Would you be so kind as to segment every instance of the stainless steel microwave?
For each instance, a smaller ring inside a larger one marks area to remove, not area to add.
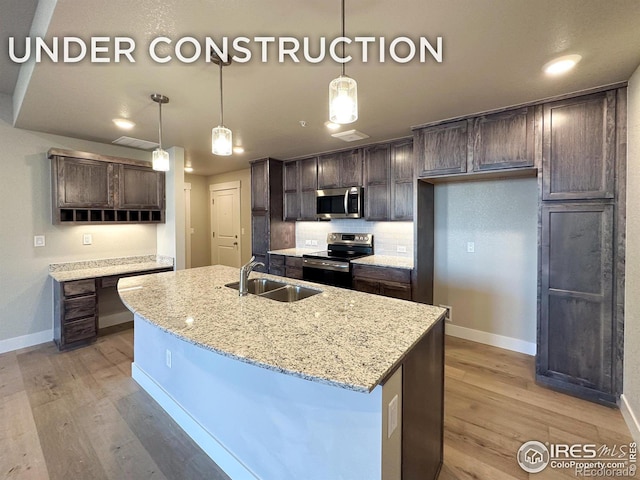
[[[316,192],[316,218],[321,219],[352,218],[360,218],[363,216],[364,198],[364,188],[355,186],[353,187],[318,190]]]

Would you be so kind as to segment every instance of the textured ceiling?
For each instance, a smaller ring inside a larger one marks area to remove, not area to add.
[[[233,130],[235,143],[244,145],[245,154],[219,158],[210,153],[210,129],[219,123],[218,67],[203,62],[187,65],[175,62],[162,66],[151,61],[145,49],[151,39],[162,35],[177,39],[181,37],[259,36],[337,37],[340,29],[340,1],[258,0],[128,1],[58,0],[47,36],[129,36],[137,41],[136,64],[54,64],[46,61],[36,66],[15,123],[17,127],[106,142],[123,135],[157,141],[157,108],[148,95],[158,91],[172,100],[163,110],[165,146],[182,145],[197,174],[214,174],[246,167],[249,160],[269,156],[285,159],[348,146],[330,136],[324,124],[328,117],[328,82],[340,73],[340,66],[328,59],[318,65],[270,62],[235,63],[224,69],[225,125]],[[349,63],[346,72],[359,82],[359,120],[341,130],[356,128],[371,137],[353,145],[410,135],[413,125],[511,105],[628,79],[640,61],[640,3],[636,0],[431,0],[347,0],[347,35],[430,37],[444,37],[444,60],[441,65],[434,62],[400,65],[389,62]],[[547,78],[540,69],[551,57],[576,52],[584,58],[575,70],[560,78]],[[133,131],[123,132],[112,125],[111,118],[125,116],[138,123]],[[1,69],[0,85],[5,85],[5,72]],[[3,45],[7,44],[3,27]],[[304,129],[298,121],[307,121]]]

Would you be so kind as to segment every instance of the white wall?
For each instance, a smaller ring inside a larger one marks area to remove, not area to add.
[[[191,267],[193,268],[210,265],[211,259],[210,251],[209,228],[209,215],[208,202],[209,194],[207,177],[191,174],[185,174],[185,183],[191,183],[191,227],[194,231],[191,235],[192,256]]]
[[[463,182],[435,185],[435,226],[434,303],[452,306],[453,325],[520,340],[532,344],[536,342],[537,265],[537,182],[535,178]],[[475,253],[467,253],[467,242],[475,242]]]
[[[4,345],[10,339],[52,330],[52,285],[48,275],[49,263],[156,253],[156,225],[72,226],[52,226],[51,209],[50,162],[45,155],[50,148],[65,148],[149,161],[150,154],[142,151],[17,129],[11,126],[11,97],[0,95],[0,164],[2,173],[0,177],[0,344]],[[33,236],[37,234],[46,236],[46,247],[33,248]],[[82,246],[82,233],[93,233],[93,245]]]
[[[631,411],[635,413],[635,420],[631,422],[627,415],[627,420],[632,428],[636,441],[640,441],[640,433],[637,422],[640,418],[640,351],[638,347],[640,343],[640,208],[640,141],[640,66],[629,80],[628,89],[628,114],[627,133],[628,137],[627,166],[627,203],[626,258],[625,320],[624,375],[624,399]]]

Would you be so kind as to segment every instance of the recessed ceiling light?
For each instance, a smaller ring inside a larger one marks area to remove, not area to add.
[[[130,130],[131,129],[135,126],[134,122],[128,119],[121,118],[117,118],[112,120],[114,124],[118,127],[122,129]]]
[[[341,125],[330,121],[327,121],[323,124],[330,130],[335,130],[339,129]]]
[[[234,148],[233,146],[233,152],[237,154],[241,154],[245,151],[243,147],[239,146],[235,146]]]
[[[184,171],[188,173],[191,173],[195,170],[192,167],[188,166],[184,168]]]
[[[559,75],[567,72],[573,68],[582,58],[581,56],[576,54],[571,54],[573,55],[568,55],[557,58],[547,63],[543,67],[543,71],[549,75]]]

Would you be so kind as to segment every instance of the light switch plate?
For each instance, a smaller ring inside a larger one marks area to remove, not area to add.
[[[91,245],[92,243],[92,234],[86,233],[84,234],[83,235],[83,245]]]
[[[470,253],[474,253],[475,251],[475,243],[473,242],[467,242],[467,252]]]
[[[311,244],[312,244],[310,239],[306,239],[308,240],[305,240],[305,246],[311,246]]]
[[[34,237],[34,247],[44,247],[45,245],[45,236],[43,235],[37,235],[35,236]]]
[[[400,253],[406,253],[407,251],[407,247],[405,246],[398,245],[397,248],[397,252]]]
[[[311,243],[312,246],[318,246],[318,241],[316,240],[312,240]]]

